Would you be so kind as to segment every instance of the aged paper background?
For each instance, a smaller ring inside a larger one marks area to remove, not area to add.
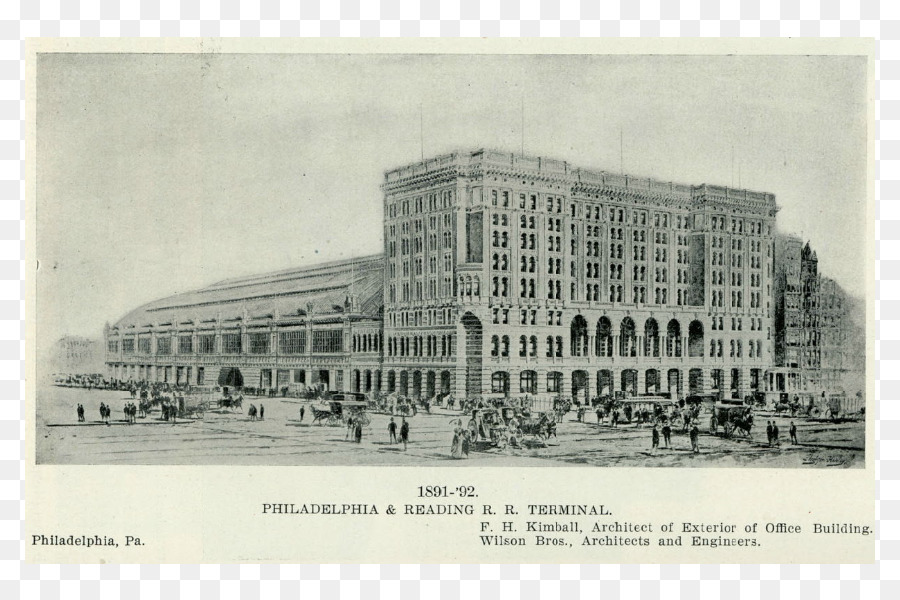
[[[759,549],[730,548],[687,552],[683,548],[579,547],[564,550],[538,546],[496,548],[482,545],[478,539],[481,516],[407,517],[384,515],[362,517],[262,516],[262,503],[372,503],[381,506],[430,502],[415,496],[418,485],[472,485],[478,492],[474,505],[491,504],[499,511],[504,504],[605,504],[620,521],[660,523],[688,521],[710,523],[798,523],[808,532],[811,523],[854,523],[873,526],[875,487],[873,410],[867,413],[866,469],[845,471],[744,469],[554,469],[486,468],[443,469],[356,467],[141,467],[35,465],[35,423],[26,422],[26,543],[28,560],[40,562],[507,562],[868,562],[874,560],[875,536],[801,535],[765,536]],[[28,123],[34,124],[34,52],[336,52],[513,53],[862,54],[870,56],[870,125],[874,86],[871,43],[863,41],[781,40],[688,41],[478,40],[468,42],[444,40],[316,40],[288,41],[208,40],[40,40],[29,44]],[[146,545],[139,548],[33,546],[28,543],[32,534],[140,536]],[[29,127],[26,218],[29,264],[35,263],[34,128]],[[873,136],[870,126],[867,305],[871,316],[874,284]],[[26,414],[35,415],[35,363],[27,368]],[[874,403],[872,333],[869,317],[868,402]],[[26,340],[33,349],[36,314],[31,309]],[[32,275],[27,290],[35,289]],[[326,206],[320,218],[329,218]],[[27,306],[34,307],[33,293]]]

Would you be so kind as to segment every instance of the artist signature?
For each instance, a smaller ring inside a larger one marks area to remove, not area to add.
[[[846,458],[836,455],[822,455],[824,456],[808,457],[803,460],[804,465],[840,466],[846,464],[847,462]]]

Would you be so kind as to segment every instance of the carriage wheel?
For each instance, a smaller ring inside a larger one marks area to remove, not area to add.
[[[815,417],[819,417],[821,413],[820,409],[817,407],[813,407],[809,412],[810,416]]]
[[[360,421],[364,427],[365,427],[369,426],[370,422],[370,417],[366,414],[364,414],[359,417]]]

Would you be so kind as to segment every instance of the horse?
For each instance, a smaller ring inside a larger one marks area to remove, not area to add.
[[[735,417],[730,421],[735,431],[740,433],[749,438],[753,422],[753,415],[748,410],[744,414]]]

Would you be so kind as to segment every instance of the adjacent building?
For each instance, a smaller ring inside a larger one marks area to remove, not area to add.
[[[851,366],[844,356],[853,351],[848,348],[848,297],[836,282],[819,274],[817,253],[797,236],[778,235],[776,239],[775,311],[775,364],[769,375],[769,388],[775,391],[804,391],[817,393],[841,388],[843,376]],[[864,348],[855,348],[857,352],[864,352]]]
[[[839,334],[811,330],[837,319],[833,301],[838,288],[818,277],[814,254],[775,241],[775,197],[768,193],[703,184],[688,185],[587,169],[554,159],[480,150],[448,154],[387,171],[382,185],[385,247],[381,255],[228,281],[151,303],[136,310],[106,330],[107,366],[117,378],[265,388],[318,385],[329,389],[394,392],[417,397],[450,392],[457,396],[495,395],[574,396],[715,393],[738,398],[775,383],[774,367],[820,374],[840,364]]]

